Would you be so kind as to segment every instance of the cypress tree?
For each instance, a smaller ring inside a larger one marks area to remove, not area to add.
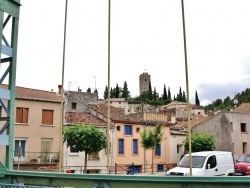
[[[166,88],[164,83],[163,95],[162,100],[166,101],[168,98]]]
[[[149,92],[148,90],[149,94],[148,92],[149,96],[149,100],[152,100],[153,98],[152,93],[151,82],[149,82]]]
[[[195,104],[198,106],[200,106],[200,101],[198,97],[197,90],[195,92]]]
[[[88,87],[87,92],[91,93],[91,88],[89,88]]]
[[[103,96],[105,100],[108,98],[108,88],[106,84],[105,90]]]
[[[183,90],[182,101],[183,102],[187,102],[186,97],[186,95],[184,91]]]
[[[122,91],[122,96],[121,94],[122,98],[125,98],[127,100],[129,97],[130,92],[129,91],[127,86],[127,82],[125,80]]]
[[[118,86],[118,84],[117,82],[115,90],[114,95],[115,98],[119,98],[120,94],[120,90]]]
[[[170,89],[170,87],[168,87],[168,99],[171,103],[172,99]]]
[[[154,86],[153,99],[155,102],[157,100],[157,96],[156,89]]]

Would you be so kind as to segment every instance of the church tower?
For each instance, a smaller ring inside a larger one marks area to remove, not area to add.
[[[140,94],[145,91],[149,91],[150,76],[151,75],[146,72],[145,72],[139,76],[139,86],[140,90],[139,93],[140,91],[139,95]]]

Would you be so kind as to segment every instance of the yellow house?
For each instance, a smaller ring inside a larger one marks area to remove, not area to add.
[[[149,150],[145,151],[141,144],[141,139],[140,134],[146,129],[151,129],[155,127],[159,122],[153,121],[148,122],[136,117],[136,116],[124,114],[124,109],[111,106],[110,111],[111,127],[116,127],[110,132],[111,138],[111,162],[112,170],[118,173],[126,173],[133,167],[134,173],[143,173],[152,171],[151,165],[153,160],[154,165],[153,170],[154,172],[159,171],[166,171],[166,166],[169,162],[169,154],[168,137],[170,130],[169,125],[161,123],[163,127],[162,131],[164,136],[162,142],[158,144],[155,150]],[[107,121],[107,105],[103,104],[89,104],[90,113],[103,120]]]

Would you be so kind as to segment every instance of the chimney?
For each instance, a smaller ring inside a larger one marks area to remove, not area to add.
[[[62,93],[62,85],[58,85],[58,94],[61,95]]]

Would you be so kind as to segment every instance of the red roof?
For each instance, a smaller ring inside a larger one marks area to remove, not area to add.
[[[93,115],[82,112],[67,112],[66,115],[66,123],[79,124],[89,125],[92,124],[90,125],[101,126],[107,126],[107,123],[104,121],[100,119]]]
[[[54,92],[46,91],[35,89],[26,88],[22,87],[16,86],[16,94],[15,98],[18,99],[35,100],[41,101],[45,101],[56,102],[56,103],[61,102],[61,96]],[[6,89],[8,89],[8,85],[4,84],[1,84],[0,87]]]
[[[144,124],[144,121],[142,119],[128,115],[125,114],[123,108],[115,108],[117,107],[110,106],[110,118],[113,122],[126,123],[131,123],[131,124],[135,123],[140,124]],[[108,108],[106,104],[88,104],[89,108],[102,115],[106,117],[107,117],[107,112]]]
[[[245,113],[250,113],[250,104],[248,101],[247,103],[243,103],[238,107],[234,110],[234,112]]]

